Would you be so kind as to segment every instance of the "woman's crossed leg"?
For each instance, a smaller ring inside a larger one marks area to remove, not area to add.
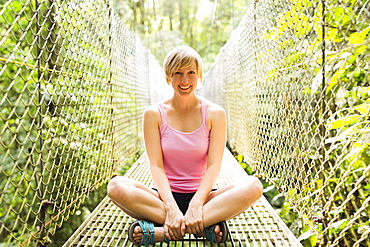
[[[138,181],[126,177],[116,176],[108,183],[108,195],[113,202],[118,206],[127,214],[136,219],[148,221],[160,226],[154,228],[154,238],[155,242],[164,241],[166,231],[165,227],[159,225],[165,224],[166,216],[166,212],[164,204],[157,191],[149,188]],[[246,178],[229,184],[217,190],[210,193],[203,207],[203,224],[205,228],[223,221],[228,220],[240,214],[255,203],[261,197],[263,188],[261,182],[255,176],[247,176]],[[137,243],[140,243],[143,233],[140,226],[136,226],[133,232],[133,237]],[[223,234],[218,224],[214,229],[217,241],[221,240]],[[204,236],[204,232],[199,232],[198,236]],[[225,205],[225,201],[234,203]]]

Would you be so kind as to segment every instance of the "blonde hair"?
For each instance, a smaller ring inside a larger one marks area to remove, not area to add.
[[[166,78],[167,83],[169,84],[172,77],[175,72],[180,69],[190,66],[195,60],[197,72],[201,82],[203,79],[203,73],[202,60],[200,56],[194,49],[189,46],[185,45],[181,45],[176,47],[170,51],[167,55],[164,60],[163,66]]]

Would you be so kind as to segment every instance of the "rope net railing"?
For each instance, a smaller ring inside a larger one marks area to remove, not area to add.
[[[213,66],[208,72],[202,88],[202,94],[224,106],[228,114],[228,141],[263,178],[277,187],[285,195],[286,200],[314,231],[305,233],[311,235],[316,234],[319,246],[370,246],[370,127],[369,123],[370,97],[370,1],[366,0],[315,0],[311,1],[301,0],[262,0],[251,2],[245,17],[232,34],[226,45],[222,49]]]
[[[141,129],[141,116],[146,106],[162,98],[162,85],[166,85],[161,67],[148,50],[141,45],[138,38],[126,28],[113,12],[110,2],[101,0],[87,1],[71,0],[23,1],[1,1],[0,18],[0,137],[0,246],[31,246],[47,244],[49,236],[54,234],[57,227],[62,225],[87,197],[92,190],[106,184],[121,164],[142,150]]]

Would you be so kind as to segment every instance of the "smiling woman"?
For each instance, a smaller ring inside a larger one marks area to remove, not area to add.
[[[250,176],[244,178],[240,181],[234,181],[220,188],[214,186],[219,175],[226,139],[226,114],[222,107],[210,101],[195,94],[196,87],[203,79],[202,61],[200,56],[195,50],[188,46],[178,46],[168,53],[164,62],[164,68],[167,82],[173,87],[173,96],[148,107],[145,111],[143,124],[145,145],[150,164],[152,178],[154,182],[150,188],[140,182],[124,177],[114,177],[108,185],[108,194],[112,201],[126,213],[139,220],[133,222],[129,229],[129,238],[136,245],[151,245],[158,242],[182,239],[186,233],[204,236],[211,242],[218,243],[225,242],[229,234],[226,221],[238,215],[257,201],[262,196],[262,185],[256,177]],[[233,201],[232,205],[225,206],[224,201]]]
[[[196,64],[194,61],[190,66],[177,70],[173,75],[171,81],[170,81],[175,90],[178,88],[182,91],[187,91],[193,88],[196,89],[199,81],[200,79],[197,73]]]
[[[203,67],[202,60],[199,54],[195,50],[188,46],[179,46],[174,49],[168,53],[166,57],[163,65],[166,77],[167,83],[170,83],[172,77],[178,72],[184,72],[185,68],[192,69],[193,74],[197,75],[200,81],[204,80],[203,79]],[[192,68],[188,67],[192,66]]]

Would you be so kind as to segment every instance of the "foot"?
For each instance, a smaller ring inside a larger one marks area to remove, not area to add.
[[[160,242],[164,241],[164,228],[162,227],[154,227],[154,238],[155,242]],[[143,234],[142,230],[140,226],[137,226],[134,228],[133,237],[136,243],[140,244]]]
[[[217,242],[221,242],[223,234],[223,232],[221,232],[221,229],[219,225],[216,225],[214,229],[215,234],[216,236]],[[205,232],[200,232],[202,233],[196,234],[201,237],[205,237],[205,235],[206,237]]]

